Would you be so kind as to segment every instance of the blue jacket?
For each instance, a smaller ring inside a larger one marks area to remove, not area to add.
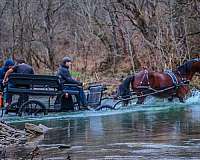
[[[1,69],[0,67],[0,91],[4,90],[3,89],[3,84],[2,84],[5,73],[4,68],[3,66]]]
[[[9,59],[7,60],[6,60],[4,65],[1,69],[0,67],[0,88],[2,91],[3,84],[2,84],[5,74],[9,68],[9,66],[14,66],[14,62],[10,59]]]
[[[59,70],[58,68],[57,77],[58,75],[61,81],[61,84],[76,84],[80,85],[81,83],[81,82],[76,80],[72,78],[70,72],[69,71],[69,67],[67,67],[64,65],[60,65]]]

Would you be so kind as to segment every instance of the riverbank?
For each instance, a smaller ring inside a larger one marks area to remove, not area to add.
[[[0,159],[11,159],[9,160],[15,159],[19,159],[19,156],[21,160],[34,159],[38,159],[51,158],[52,153],[59,155],[65,150],[65,155],[69,152],[65,149],[70,149],[70,145],[62,144],[58,144],[42,145],[38,144],[44,139],[44,134],[49,130],[46,126],[42,125],[37,126],[33,124],[26,123],[25,125],[25,129],[23,130],[16,129],[13,127],[3,122],[0,122]],[[64,156],[63,155],[63,159],[66,159],[66,156]]]
[[[21,144],[26,142],[27,140],[26,133],[27,132],[23,131],[13,128],[10,126],[2,122],[0,122],[0,148],[2,148],[2,147],[14,144]]]
[[[125,159],[129,160],[136,159],[145,159],[143,160],[154,159],[160,160],[167,159],[173,159],[177,160],[188,159],[199,159],[200,130],[199,123],[200,117],[199,96],[195,96],[193,100],[184,104],[178,102],[174,103],[170,103],[166,102],[146,105],[139,105],[135,107],[130,107],[131,112],[127,112],[127,109],[123,109],[118,111],[108,111],[94,112],[88,117],[87,113],[79,113],[80,116],[74,116],[71,118],[65,118],[63,117],[52,120],[46,119],[42,121],[33,121],[31,122],[37,124],[41,123],[51,128],[47,133],[30,140],[25,144],[12,145],[6,148],[6,160],[10,159],[11,160],[31,160],[29,159],[38,160],[68,160],[80,160],[93,159],[97,160],[108,159]],[[13,125],[23,129],[24,121]]]

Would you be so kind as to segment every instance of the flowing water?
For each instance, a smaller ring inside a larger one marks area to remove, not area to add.
[[[52,114],[42,118],[23,118],[9,117],[6,121],[18,128],[23,128],[25,122],[29,122],[37,124],[43,124],[51,128],[44,136],[44,137],[38,144],[42,146],[56,144],[70,144],[71,148],[66,150],[58,150],[48,151],[50,155],[44,155],[43,159],[62,159],[83,160],[87,159],[94,160],[120,160],[118,159],[131,160],[135,159],[144,160],[148,159],[161,160],[170,159],[177,160],[200,159],[200,92],[196,91],[193,91],[193,95],[187,99],[185,104],[182,104],[177,101],[173,102],[167,102],[157,101],[151,98],[147,100],[144,105],[136,105],[134,104],[128,107],[113,111],[100,111],[96,112],[92,111],[86,111],[70,113],[60,113]],[[16,148],[14,151],[16,159],[23,155],[22,154],[21,150]]]

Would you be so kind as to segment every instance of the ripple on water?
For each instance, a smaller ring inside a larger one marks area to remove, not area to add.
[[[105,146],[88,146],[87,149],[81,150],[80,151],[76,150],[76,151],[71,150],[72,156],[72,157],[77,158],[80,156],[83,157],[89,157],[92,155],[96,155],[95,159],[99,160],[102,159],[118,159],[116,160],[125,159],[133,159],[131,160],[138,159],[157,159],[161,160],[166,159],[180,160],[185,159],[199,159],[200,154],[199,151],[199,147],[183,146],[165,144],[145,143],[112,143],[114,144],[109,144]],[[90,158],[93,159],[95,158]]]
[[[133,101],[128,107],[121,107],[120,109],[116,110],[96,111],[87,111],[67,112],[49,114],[49,115],[41,117],[24,117],[10,116],[6,116],[2,119],[10,123],[30,122],[34,121],[51,120],[61,119],[74,118],[82,118],[98,116],[107,116],[111,115],[128,113],[133,112],[157,112],[171,108],[177,108],[184,107],[190,105],[196,105],[200,104],[200,92],[197,90],[193,90],[191,96],[187,98],[186,103],[181,103],[178,101],[170,102],[170,103],[165,100],[158,100],[158,101],[154,98],[153,97],[149,97],[145,102],[146,103],[142,105],[138,105],[134,104],[137,102]]]
[[[125,107],[118,110],[110,111],[91,111],[67,113],[62,113],[50,114],[44,117],[29,118],[9,117],[11,122],[17,126],[17,122],[23,123],[27,121],[39,122],[45,124],[53,129],[45,134],[44,139],[39,144],[53,144],[57,143],[62,144],[66,144],[70,143],[71,148],[68,150],[56,150],[51,152],[43,157],[45,159],[54,159],[63,157],[68,154],[70,155],[71,159],[82,160],[88,159],[103,160],[121,160],[119,159],[128,160],[141,159],[143,160],[156,159],[163,160],[168,159],[178,160],[199,159],[200,155],[200,127],[199,123],[200,119],[200,102],[196,103],[200,92],[195,92],[194,96],[189,98],[188,99],[187,103],[183,104],[176,101],[171,103],[162,101],[160,100],[153,103],[146,103],[143,105],[137,105],[133,104],[126,108]],[[21,149],[20,151],[16,151],[20,156]],[[152,102],[151,99],[147,100]]]

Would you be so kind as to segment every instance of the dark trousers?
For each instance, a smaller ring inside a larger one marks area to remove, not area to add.
[[[81,102],[79,103],[83,106],[86,106],[87,105],[87,101],[84,91],[82,87],[70,86],[65,86],[64,89],[65,90],[78,91],[79,93],[79,95],[77,96],[75,95],[78,102]]]

